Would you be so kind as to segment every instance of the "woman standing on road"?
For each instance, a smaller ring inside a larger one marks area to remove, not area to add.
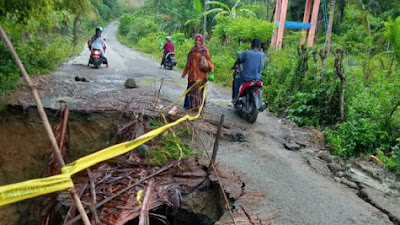
[[[214,73],[214,66],[211,60],[208,49],[204,44],[204,37],[200,34],[195,35],[195,41],[194,46],[188,54],[186,66],[182,75],[182,78],[185,78],[188,73],[188,84],[187,89],[191,88],[195,84],[196,84],[186,95],[184,105],[184,109],[194,109],[198,108],[202,104],[203,98],[203,88],[201,88],[207,81],[207,73],[209,72]],[[197,84],[195,83],[200,82]]]

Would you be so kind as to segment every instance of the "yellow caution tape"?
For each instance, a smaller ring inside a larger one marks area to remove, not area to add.
[[[139,190],[136,198],[137,202],[140,207],[142,207],[141,199],[144,193],[144,190]]]
[[[14,184],[3,186],[0,187],[0,206],[8,204],[30,198],[50,193],[67,189],[74,186],[70,176],[66,174],[62,174],[54,176],[40,179],[36,179]]]
[[[207,84],[206,84],[200,88],[204,88],[203,101],[196,116],[186,115],[175,122],[167,124],[157,129],[151,131],[141,136],[134,140],[115,145],[79,159],[73,163],[69,164],[62,168],[62,174],[40,179],[36,179],[14,184],[4,186],[0,186],[0,206],[8,204],[30,198],[42,195],[67,189],[74,186],[71,176],[96,164],[110,159],[128,152],[145,143],[167,130],[187,120],[193,121],[200,117],[202,110],[203,110],[206,97]],[[190,91],[193,86],[197,85],[201,81],[199,81],[178,98],[186,95]]]
[[[187,94],[196,86],[201,82],[203,81],[201,80],[197,80],[196,83],[189,88],[181,95],[170,105],[174,105],[183,99],[184,95],[185,97],[186,95]],[[205,96],[204,94],[204,98],[205,100]]]

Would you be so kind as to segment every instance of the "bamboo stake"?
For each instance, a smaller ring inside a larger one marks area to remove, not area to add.
[[[143,202],[140,214],[139,221],[139,225],[150,225],[149,216],[149,206],[151,203],[151,189],[153,188],[154,180],[152,179],[150,179],[147,188]]]
[[[59,145],[59,149],[62,155],[64,152],[64,145],[66,134],[67,127],[69,115],[69,110],[68,105],[65,105],[64,111],[64,115],[62,125],[61,133],[61,137]]]
[[[222,114],[220,120],[218,127],[217,134],[216,134],[214,146],[212,155],[210,163],[208,168],[210,168],[212,164],[214,164],[216,159],[217,153],[219,146],[219,141],[221,134],[222,128],[224,121],[224,114]]]
[[[65,166],[65,163],[60,151],[57,141],[55,137],[52,129],[45,112],[38,93],[36,86],[32,82],[25,69],[13,46],[4,30],[0,24],[0,35],[3,40],[7,46],[14,60],[20,71],[22,76],[27,83],[30,89],[37,106],[38,111],[42,120],[46,131],[51,143],[52,147],[53,153],[56,157],[59,165],[61,167]],[[74,201],[76,206],[82,217],[85,225],[91,225],[91,224],[82,204],[81,200],[77,194],[75,187],[73,187],[68,190],[72,197]]]

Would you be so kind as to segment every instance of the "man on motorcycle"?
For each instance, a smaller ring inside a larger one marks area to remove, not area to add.
[[[95,31],[96,31],[95,35],[94,35],[90,38],[88,42],[88,46],[90,50],[95,49],[96,49],[100,50],[101,54],[101,56],[104,60],[104,65],[105,63],[108,68],[108,61],[105,53],[106,47],[104,39],[101,36],[103,29],[102,27],[97,27]]]
[[[166,39],[166,44],[165,42],[163,49],[164,47],[163,58],[162,56],[161,68],[164,64],[166,55],[171,52],[174,52],[174,44],[173,44],[170,36],[167,36]]]
[[[233,83],[232,100],[233,103],[237,101],[239,93],[239,89],[242,84],[246,82],[251,81],[261,80],[261,73],[264,67],[265,61],[265,54],[261,50],[261,39],[253,39],[251,46],[251,50],[241,51],[238,52],[238,57],[233,67],[236,71]]]

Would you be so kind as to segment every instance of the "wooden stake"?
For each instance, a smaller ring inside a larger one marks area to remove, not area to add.
[[[210,169],[212,164],[214,164],[216,159],[217,153],[219,146],[219,141],[221,134],[223,124],[224,120],[224,114],[222,114],[221,117],[217,132],[214,145],[213,152],[210,163],[208,168]]]
[[[7,46],[11,54],[23,77],[27,83],[31,90],[31,92],[36,103],[39,114],[43,122],[45,129],[50,140],[52,146],[53,154],[55,155],[60,166],[61,167],[65,166],[65,163],[60,151],[57,141],[55,137],[52,129],[45,112],[38,93],[36,86],[32,82],[25,69],[13,46],[4,30],[0,24],[0,35],[3,40]],[[85,211],[78,195],[77,194],[76,189],[73,187],[68,190],[74,201],[76,206],[82,217],[85,225],[91,225],[88,217]]]
[[[140,214],[139,221],[139,225],[148,225],[150,224],[149,217],[149,207],[151,204],[151,189],[153,188],[154,180],[152,179],[150,179],[146,191],[143,202]]]

